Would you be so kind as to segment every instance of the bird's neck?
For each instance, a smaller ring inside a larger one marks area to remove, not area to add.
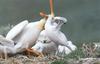
[[[46,20],[45,18],[41,19],[37,24],[37,28],[41,30],[45,29],[44,28],[44,27]]]
[[[47,28],[51,28],[52,26],[52,19],[50,18],[49,17],[47,21],[46,22],[45,26],[46,30]]]

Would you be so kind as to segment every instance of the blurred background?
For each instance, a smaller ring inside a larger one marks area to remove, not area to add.
[[[67,24],[63,25],[62,29],[60,30],[65,33],[68,39],[68,40],[72,40],[74,42],[99,42],[100,40],[100,0],[54,0],[54,11],[56,15],[57,16],[61,16],[66,17],[68,21]],[[43,11],[44,12],[48,14],[50,14],[49,4],[49,0],[0,0],[0,34],[3,34],[8,32],[9,28],[8,26],[11,25],[15,25],[20,22],[24,20],[29,20],[29,22],[32,22],[40,20],[43,17],[40,17],[39,12]]]

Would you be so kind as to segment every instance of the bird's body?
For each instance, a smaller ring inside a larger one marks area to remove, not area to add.
[[[40,34],[40,33],[43,29],[43,27],[45,23],[45,19],[42,19],[42,20],[35,22],[29,23],[23,30],[15,39],[14,37],[14,41],[18,42],[17,43],[15,46],[16,52],[21,52],[26,50],[24,49],[30,48],[34,45]],[[20,48],[20,49],[19,50],[19,48]]]
[[[68,54],[72,52],[70,49],[65,46],[55,44],[55,43],[50,40],[47,36],[45,32],[47,31],[44,30],[42,31],[41,32],[36,44],[32,47],[32,49],[42,53],[45,54],[53,54],[51,53],[56,54],[57,54],[61,53],[63,56],[63,53]],[[73,45],[71,41],[67,41],[68,44],[69,42],[69,45],[73,51],[77,48],[76,47],[74,44]]]
[[[25,46],[27,44],[28,46],[28,44],[32,46],[32,42],[33,44],[37,39],[39,35],[39,33],[42,31],[40,29],[36,28],[36,25],[34,25],[38,23],[34,22],[33,23],[29,23],[23,30],[20,34],[17,35],[13,40],[17,42],[18,44],[20,42],[24,44]]]
[[[46,36],[45,30],[44,30],[41,32],[36,44],[32,47],[32,49],[37,50],[39,52],[46,54],[55,53],[57,49],[58,46],[53,42]]]
[[[55,54],[56,51],[58,46],[54,43],[53,42],[45,43],[41,42],[37,42],[36,45],[35,45],[31,48],[39,52],[44,54],[45,55],[51,54]]]
[[[60,29],[63,24],[67,21],[65,18],[61,17],[55,17],[49,16],[45,25],[45,30],[48,38],[56,44],[59,45],[66,46],[71,49],[69,45],[69,43],[67,43],[67,39],[65,35],[63,35],[65,34],[61,32]]]
[[[53,30],[50,30],[49,27],[46,31],[48,32],[45,32],[49,35],[47,35],[50,39],[50,40],[54,42],[58,45],[67,45],[69,44],[64,42],[67,42],[67,39],[64,34],[60,31],[55,31],[55,29],[53,33]]]
[[[6,48],[7,52],[8,53],[12,54],[19,53],[24,51],[28,48],[30,48],[34,45],[36,41],[39,36],[40,32],[43,30],[44,26],[44,25],[46,21],[47,20],[43,19],[42,20],[35,22],[29,23],[25,26],[24,27],[21,31],[20,29],[18,33],[17,30],[18,29],[20,28],[20,26],[18,23],[17,27],[19,27],[19,28],[14,29],[16,28],[13,29],[12,27],[13,30],[10,32],[14,32],[14,34],[16,36],[12,37],[13,35],[13,34],[9,33],[9,36],[6,37],[10,39],[10,36],[12,40],[16,42],[16,45],[13,47],[8,46],[4,46],[0,45],[0,52],[3,52],[3,49]],[[19,25],[19,26],[18,26],[18,25]],[[16,26],[15,26],[15,27],[16,27]]]

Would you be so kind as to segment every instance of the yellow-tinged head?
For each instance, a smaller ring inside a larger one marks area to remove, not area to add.
[[[44,28],[45,22],[46,24],[46,19],[44,18],[42,19],[38,22],[38,23],[36,27],[41,30],[45,29]]]

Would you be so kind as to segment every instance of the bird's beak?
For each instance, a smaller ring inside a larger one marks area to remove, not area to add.
[[[67,22],[64,22],[65,25]]]
[[[65,22],[64,24],[66,24]]]

